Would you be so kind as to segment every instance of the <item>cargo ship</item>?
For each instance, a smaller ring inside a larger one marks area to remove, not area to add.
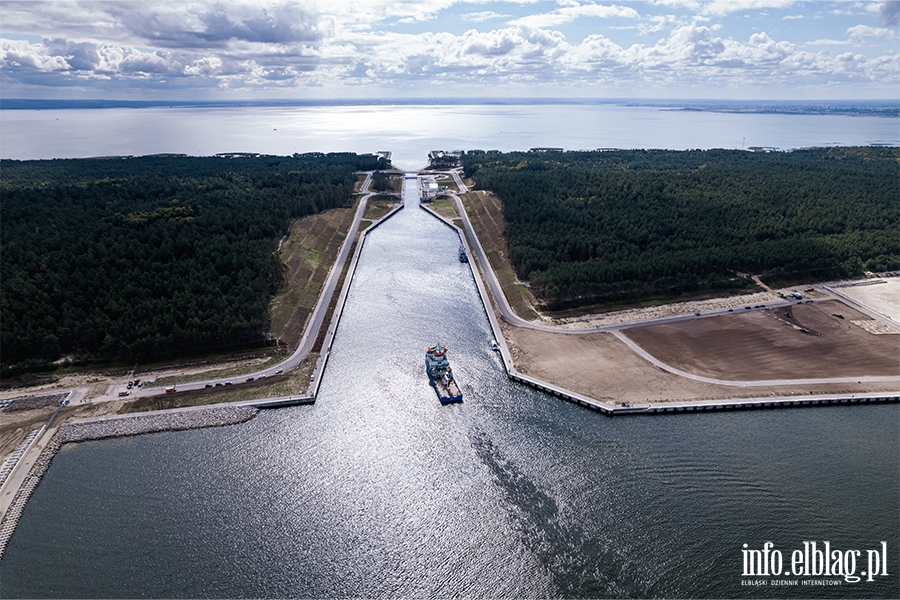
[[[462,402],[462,394],[456,382],[446,354],[449,349],[441,344],[436,344],[426,350],[425,361],[427,374],[432,385],[435,389],[441,403]]]

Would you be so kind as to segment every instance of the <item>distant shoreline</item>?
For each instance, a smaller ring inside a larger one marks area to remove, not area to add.
[[[868,100],[823,100],[809,101],[787,100],[759,100],[753,101],[705,99],[637,99],[621,98],[599,99],[577,98],[470,98],[412,99],[313,99],[202,101],[75,99],[70,100],[48,99],[0,99],[0,110],[54,110],[120,108],[262,108],[352,106],[397,106],[540,105],[613,105],[625,107],[645,107],[663,110],[760,114],[783,114],[891,116],[900,116],[900,102],[896,99]]]

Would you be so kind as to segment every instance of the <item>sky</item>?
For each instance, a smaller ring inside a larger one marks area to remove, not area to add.
[[[900,1],[704,0],[590,1],[369,0],[75,1],[45,2],[0,0],[0,96],[7,98],[185,100],[529,98],[900,99]]]

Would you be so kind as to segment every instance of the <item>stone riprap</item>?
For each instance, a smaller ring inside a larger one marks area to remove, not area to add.
[[[254,417],[260,409],[250,406],[234,406],[221,405],[190,409],[181,409],[155,413],[142,413],[133,415],[109,417],[66,424],[62,426],[44,448],[20,487],[8,510],[0,523],[0,560],[29,498],[48,469],[53,458],[63,444],[67,443],[143,434],[164,431],[171,431],[223,426],[241,423]]]
[[[144,413],[133,415],[76,422],[63,425],[57,434],[60,443],[76,442],[114,437],[128,436],[163,431],[172,431],[222,426],[240,423],[249,420],[257,414],[259,409],[249,406],[227,406],[223,405],[189,410],[168,411],[160,413]]]

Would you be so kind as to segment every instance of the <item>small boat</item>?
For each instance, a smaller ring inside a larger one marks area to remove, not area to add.
[[[461,244],[458,252],[459,262],[463,263],[467,263],[468,262],[468,258],[465,249]]]
[[[499,344],[498,344],[496,340],[491,340],[491,350],[494,351],[499,352],[500,350]]]

